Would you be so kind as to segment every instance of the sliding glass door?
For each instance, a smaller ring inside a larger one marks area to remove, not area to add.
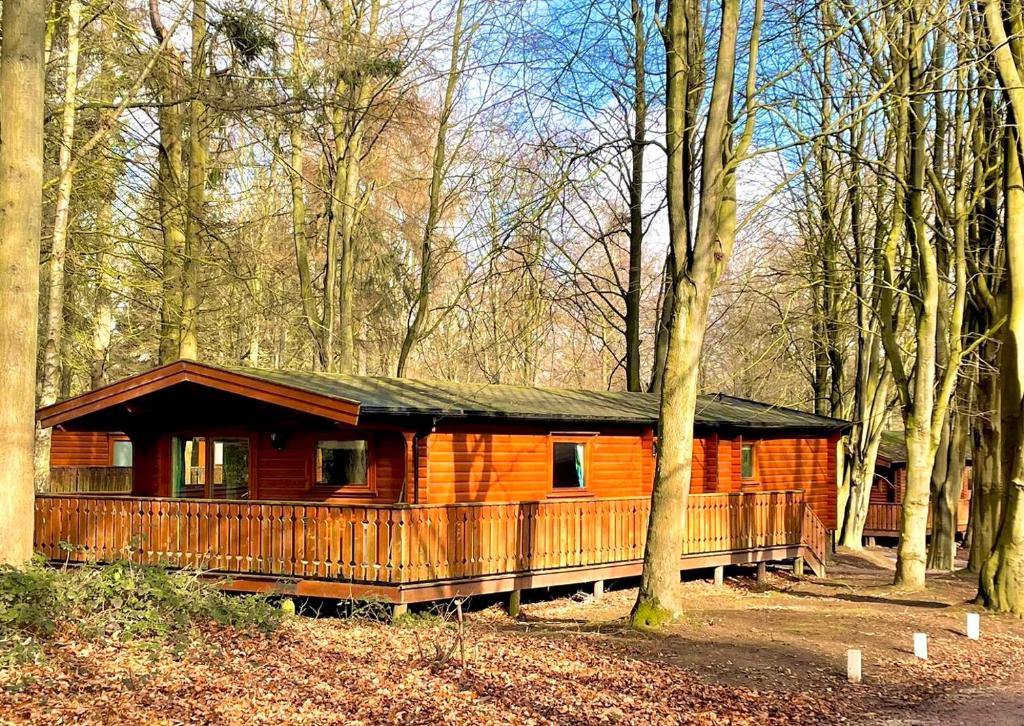
[[[174,437],[172,441],[172,496],[179,498],[203,498],[237,500],[249,498],[250,480],[250,464],[249,439],[229,437],[195,437]]]

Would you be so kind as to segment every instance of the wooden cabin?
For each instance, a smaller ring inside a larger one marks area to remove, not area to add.
[[[865,522],[864,537],[898,538],[903,497],[906,489],[907,467],[907,454],[902,432],[888,431],[883,433],[876,462],[875,476],[869,498],[868,514]],[[958,502],[956,525],[958,533],[965,534],[969,521],[971,490],[971,469],[969,461],[964,470],[960,498]],[[931,515],[929,512],[929,528]]]
[[[91,432],[118,432],[132,444],[132,486],[127,495],[49,494],[36,497],[36,547],[48,556],[64,561],[72,544],[72,561],[107,560],[122,557],[204,568],[229,577],[228,587],[344,598],[375,596],[397,603],[629,576],[640,573],[657,449],[658,396],[640,393],[580,391],[218,367],[181,360],[39,410],[39,420],[61,438]],[[680,568],[793,559],[821,570],[827,553],[828,531],[835,527],[838,441],[845,422],[726,396],[702,396],[697,416],[693,479]]]

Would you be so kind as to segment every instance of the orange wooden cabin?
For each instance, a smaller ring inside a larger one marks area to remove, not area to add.
[[[903,497],[906,489],[907,463],[906,448],[900,432],[885,432],[883,436],[876,462],[875,477],[869,497],[868,513],[865,522],[864,537],[898,538]],[[956,528],[958,533],[963,534],[967,531],[970,513],[971,487],[971,468],[969,464],[964,468],[962,485],[956,513]],[[929,528],[931,515],[929,512]]]
[[[657,397],[649,394],[577,391],[216,367],[182,360],[39,410],[40,424],[55,427],[57,440],[84,432],[119,432],[132,444],[132,487],[126,495],[48,494],[36,497],[36,547],[51,558],[75,560],[131,559],[205,568],[228,577],[227,587],[343,598],[378,597],[397,603],[631,576],[640,572],[656,457]],[[845,422],[717,394],[701,398],[681,568],[792,559],[822,569],[836,518],[837,446]]]

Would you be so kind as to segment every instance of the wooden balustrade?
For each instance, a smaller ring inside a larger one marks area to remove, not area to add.
[[[650,504],[648,498],[596,499],[553,499],[534,503],[364,506],[267,502],[242,502],[75,495],[40,495],[36,497],[36,548],[51,560],[85,562],[121,559],[230,573],[382,583],[417,583],[640,561],[643,555]],[[800,544],[807,529],[802,492],[779,492],[693,495],[689,499],[683,556]],[[819,538],[824,556],[824,533]]]
[[[864,529],[865,533],[898,533],[900,525],[900,519],[902,507],[900,504],[891,504],[885,503],[879,504],[871,503],[868,508]]]
[[[865,533],[875,536],[899,536],[902,507],[900,503],[870,503],[868,509],[864,529]],[[970,511],[970,499],[960,499],[957,506],[956,521],[957,532],[965,532],[969,521]],[[932,512],[929,510],[927,527],[930,533],[932,521]]]
[[[132,467],[51,467],[48,493],[102,493],[125,494],[130,493],[132,488]]]
[[[808,554],[814,561],[812,566],[816,573],[823,577],[825,564],[828,557],[829,545],[829,532],[818,517],[810,507],[804,507],[802,515],[802,523],[801,542],[808,545]]]

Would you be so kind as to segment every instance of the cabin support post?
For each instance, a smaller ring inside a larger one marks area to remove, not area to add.
[[[392,605],[392,621],[393,621],[408,613],[408,604],[404,603],[396,603]]]
[[[599,599],[603,596],[604,592],[604,580],[598,580],[593,583],[593,596],[595,599]]]
[[[520,615],[521,607],[521,599],[522,591],[519,589],[515,589],[510,592],[508,606],[508,613],[510,617],[516,618]]]
[[[795,576],[800,577],[804,577],[805,571],[805,561],[803,557],[797,557],[794,561],[793,571]]]
[[[766,562],[762,561],[757,563],[757,576],[756,574],[757,583],[761,585],[766,584],[767,580],[767,566]]]
[[[714,572],[713,577],[714,585],[719,586],[724,585],[724,566],[718,566],[714,568]]]
[[[875,537],[871,536],[870,536],[866,538],[866,546],[869,547],[875,547],[876,545],[876,541]]]
[[[401,501],[409,503],[419,503],[419,485],[416,467],[416,433],[406,430],[403,434],[404,441],[405,469]]]

